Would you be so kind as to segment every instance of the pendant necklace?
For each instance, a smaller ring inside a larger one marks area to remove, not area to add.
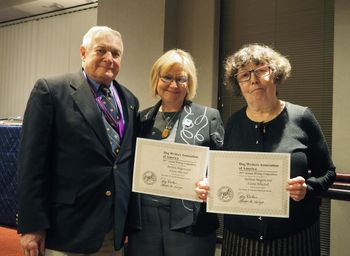
[[[166,118],[164,112],[161,112],[163,118],[166,123],[166,125],[162,132],[162,137],[163,139],[168,137],[172,128],[173,128],[172,120],[177,116],[179,112],[175,112],[171,117],[172,118]]]

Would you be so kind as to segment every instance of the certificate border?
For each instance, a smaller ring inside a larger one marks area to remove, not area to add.
[[[281,193],[286,195],[282,197],[282,201],[281,203],[282,209],[278,210],[271,209],[247,208],[229,206],[216,206],[213,200],[213,196],[216,196],[218,190],[215,186],[215,184],[213,172],[221,172],[215,167],[215,163],[221,159],[227,158],[234,159],[240,158],[249,159],[264,159],[267,155],[271,159],[280,159],[282,162],[284,172],[282,174],[282,179],[286,181],[290,178],[290,153],[276,153],[254,152],[232,151],[210,151],[209,156],[208,179],[209,184],[211,193],[209,193],[207,203],[207,211],[210,212],[228,214],[234,214],[254,216],[284,217],[287,218],[289,217],[289,194],[286,190],[285,187],[281,187]],[[223,184],[223,186],[231,187],[235,186],[235,184]]]
[[[209,148],[204,146],[191,145],[187,144],[174,143],[170,142],[156,140],[141,138],[137,138],[134,165],[133,181],[132,186],[132,191],[134,192],[151,194],[152,195],[163,196],[172,198],[181,199],[199,202],[203,202],[197,196],[195,192],[195,183],[197,180],[193,180],[193,193],[176,192],[172,191],[167,193],[163,190],[155,188],[147,188],[142,184],[141,179],[137,178],[137,175],[142,175],[142,162],[138,153],[142,151],[144,146],[150,146],[159,147],[160,144],[164,149],[175,150],[175,152],[177,148],[186,148],[188,152],[199,152],[200,155],[205,154],[206,161],[201,161],[198,170],[203,170],[203,173],[199,174],[199,179],[205,177],[205,175],[208,159],[209,152]]]

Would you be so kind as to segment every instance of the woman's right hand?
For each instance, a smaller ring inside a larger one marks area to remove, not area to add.
[[[207,199],[209,188],[206,177],[204,179],[199,181],[195,184],[196,186],[195,192],[197,193],[198,198],[204,201],[204,203]]]
[[[288,190],[290,194],[290,196],[294,201],[298,202],[304,199],[306,195],[307,191],[307,185],[304,178],[300,176],[293,178],[288,180],[287,192]]]

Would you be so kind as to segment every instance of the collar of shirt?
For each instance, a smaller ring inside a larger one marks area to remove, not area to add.
[[[92,89],[98,94],[96,95],[100,95],[99,89],[100,85],[99,83],[98,83],[94,80],[89,77],[85,72],[84,70],[83,73],[85,77],[89,83],[92,87]],[[109,84],[109,88],[110,90],[113,82],[111,82],[110,86]]]
[[[124,126],[125,122],[123,110],[122,105],[117,92],[115,88],[111,85],[113,85],[113,80],[109,86],[110,91],[111,90],[113,96],[116,101],[118,108],[120,112],[121,116],[120,122],[124,122],[123,123]],[[83,73],[86,79],[96,94],[96,95],[100,95],[99,89],[100,85],[94,80],[88,77],[84,70],[83,69]]]

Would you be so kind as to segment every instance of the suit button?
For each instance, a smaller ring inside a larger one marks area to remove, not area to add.
[[[260,240],[264,240],[262,239],[265,237],[261,236],[259,238]]]
[[[117,166],[113,166],[113,170],[117,170]]]
[[[106,197],[107,195],[109,198],[112,194],[112,192],[108,190],[105,192]]]

